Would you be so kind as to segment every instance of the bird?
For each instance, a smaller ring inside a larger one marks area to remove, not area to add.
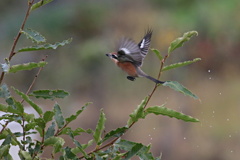
[[[156,79],[146,74],[141,68],[143,64],[144,59],[148,53],[150,45],[152,35],[153,31],[150,29],[148,29],[141,41],[137,44],[132,39],[128,38],[125,37],[121,39],[117,47],[117,51],[105,54],[115,63],[115,64],[128,74],[127,79],[133,81],[137,78],[140,77],[144,77],[156,83],[157,84],[162,84],[165,82]]]

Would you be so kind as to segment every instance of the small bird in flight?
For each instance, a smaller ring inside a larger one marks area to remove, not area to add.
[[[132,40],[128,38],[122,38],[118,46],[118,50],[115,52],[109,53],[105,55],[107,56],[113,60],[117,65],[119,67],[128,74],[127,79],[134,81],[136,77],[144,77],[158,84],[163,84],[164,82],[156,79],[148,75],[144,72],[141,69],[142,64],[144,59],[148,52],[151,40],[152,32],[152,30],[148,30],[142,40],[137,44]]]

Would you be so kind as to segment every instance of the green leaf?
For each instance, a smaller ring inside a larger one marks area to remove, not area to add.
[[[44,61],[40,61],[39,63],[32,62],[23,64],[14,65],[10,67],[9,73],[14,73],[20,71],[27,70],[31,70],[35,68],[43,67],[48,63]]]
[[[71,37],[70,39],[62,41],[63,42],[57,42],[54,44],[50,44],[46,43],[48,44],[39,45],[31,46],[19,49],[17,52],[21,52],[32,51],[42,50],[51,49],[56,49],[60,46],[63,46],[67,44],[71,43],[72,39]]]
[[[93,144],[94,140],[92,139],[90,140],[89,140],[87,144],[82,144],[82,149],[85,149]]]
[[[128,127],[139,120],[140,118],[144,118],[144,106],[146,105],[148,98],[149,97],[145,97],[145,98],[137,108],[138,109],[134,110],[134,112],[130,114],[130,117],[127,123],[127,125]]]
[[[0,103],[0,111],[5,112],[9,111],[8,110],[8,106]]]
[[[53,146],[54,147],[54,151],[52,152],[56,153],[59,152],[62,147],[63,146],[65,142],[63,138],[59,137],[51,137],[49,138],[44,141],[44,145],[47,146]]]
[[[36,122],[37,126],[39,126],[41,130],[38,130],[40,134],[40,131],[41,133],[43,129],[44,130],[46,126],[46,123],[43,118],[39,117],[41,118],[36,118],[34,121]]]
[[[6,144],[8,145],[1,145],[0,148],[0,159],[3,159],[3,157],[7,156],[8,152],[9,154],[10,144]]]
[[[46,140],[48,138],[54,136],[55,130],[55,122],[52,122],[52,125],[50,126],[49,127],[47,130],[45,137]]]
[[[101,141],[101,136],[103,131],[105,127],[104,127],[106,119],[105,114],[104,115],[103,110],[101,110],[100,116],[96,127],[95,131],[93,135],[95,141],[99,146],[99,142]]]
[[[4,85],[1,85],[0,90],[0,98],[5,98],[6,100],[6,98],[10,97],[10,93],[8,88],[6,84],[2,84]]]
[[[188,65],[201,60],[201,58],[195,58],[195,59],[187,61],[177,63],[173,64],[163,67],[162,71],[164,71],[176,68]]]
[[[38,32],[32,29],[28,28],[24,31],[23,29],[21,32],[22,33],[25,35],[26,35],[27,38],[32,40],[33,43],[38,43],[36,44],[41,43],[47,42],[46,41],[46,40],[44,36],[43,36]]]
[[[124,160],[128,160],[129,159],[135,155],[142,149],[143,145],[140,143],[136,143],[131,149],[131,150],[127,152],[124,156],[125,157]]]
[[[46,111],[43,116],[43,118],[46,123],[52,120],[53,117],[55,113],[52,111]]]
[[[24,131],[28,131],[35,128],[36,124],[37,126],[36,122],[33,122],[26,124],[24,129],[26,130]]]
[[[72,148],[66,147],[64,149],[65,153],[65,157],[66,159],[70,159],[73,160],[74,158],[78,158],[75,156],[77,155],[73,153],[71,149]]]
[[[198,97],[182,85],[179,83],[175,81],[167,81],[161,85],[166,86],[167,86],[175,90],[184,94],[185,95],[189,96],[193,98],[198,99]]]
[[[85,158],[88,158],[88,155],[84,150],[81,144],[74,138],[74,134],[73,134],[72,130],[69,130],[68,134],[72,139],[74,143],[77,147],[76,149],[72,150],[73,153],[80,152],[84,155]]]
[[[29,95],[32,96],[33,96],[37,98],[51,99],[52,100],[56,98],[63,98],[69,95],[69,93],[63,90],[35,90],[37,91],[33,91],[33,93]]]
[[[178,119],[188,122],[199,122],[199,120],[190,116],[184,114],[168,108],[164,107],[163,108],[163,104],[162,106],[155,106],[147,108],[145,113],[146,115],[150,113],[152,113],[156,115],[164,115],[169,117]]]
[[[12,87],[16,93],[22,97],[27,103],[31,105],[36,112],[41,116],[42,116],[42,112],[43,113],[41,108],[32,101],[27,95],[22,92],[21,92],[13,87]]]
[[[195,35],[196,37],[198,34],[198,32],[194,31],[191,31],[184,33],[183,36],[178,38],[173,41],[172,42],[169,48],[168,49],[168,54],[169,54],[175,50],[176,49],[182,46],[183,46],[184,42],[189,41],[191,37]]]
[[[24,158],[24,160],[32,160],[32,158],[30,154],[29,153],[29,152],[21,150],[19,152],[19,156]]]
[[[56,103],[54,106],[54,113],[55,113],[54,117],[57,124],[58,128],[62,128],[64,125],[65,124],[63,114],[62,116],[62,112],[60,106]]]
[[[115,130],[113,130],[106,134],[103,140],[101,141],[103,142],[107,140],[112,137],[119,137],[125,133],[128,128],[129,127],[121,127],[123,128],[118,128]]]
[[[85,110],[88,105],[91,104],[90,102],[88,103],[86,103],[81,109],[76,112],[76,114],[69,116],[71,117],[66,118],[66,122],[69,123],[76,119],[83,111],[84,110]]]
[[[40,1],[32,5],[30,11],[32,11],[40,7],[49,3],[53,1],[54,0],[40,0]]]
[[[159,60],[161,61],[163,58],[159,50],[155,49],[151,49],[151,51],[155,53]]]

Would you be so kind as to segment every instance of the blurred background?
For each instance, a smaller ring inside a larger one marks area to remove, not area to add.
[[[106,127],[106,132],[125,125],[129,115],[145,97],[150,93],[154,86],[152,82],[143,78],[132,82],[126,79],[126,74],[116,67],[104,54],[115,51],[117,41],[124,36],[130,37],[138,43],[148,28],[153,28],[153,34],[151,47],[158,49],[165,55],[170,43],[176,38],[182,36],[186,31],[197,30],[199,35],[193,38],[182,47],[176,50],[168,60],[167,64],[193,59],[199,57],[202,61],[178,69],[167,71],[162,74],[161,80],[173,80],[179,82],[200,97],[200,101],[192,99],[165,87],[159,87],[148,106],[166,104],[167,107],[192,116],[199,119],[201,123],[188,123],[167,117],[150,115],[145,120],[141,120],[125,134],[124,138],[129,140],[152,145],[151,150],[156,157],[162,154],[162,160],[171,160],[175,159],[186,160],[215,160],[238,159],[240,155],[240,128],[239,124],[240,106],[240,85],[239,81],[240,61],[240,0],[201,1],[183,0],[151,0],[147,1],[141,0],[118,0],[114,1],[106,0],[74,0],[68,1],[58,0],[32,12],[25,27],[38,31],[47,38],[47,42],[52,43],[73,37],[73,41],[70,45],[54,50],[48,50],[37,52],[20,53],[12,59],[11,64],[40,61],[46,55],[50,55],[47,59],[48,65],[44,68],[36,82],[34,89],[63,89],[72,94],[63,100],[56,100],[62,108],[65,116],[75,113],[83,105],[87,102],[93,102],[72,125],[73,128],[80,127],[94,129],[99,115],[99,110],[103,108],[107,118]],[[13,40],[19,29],[27,8],[27,0],[23,1],[0,1],[0,62],[4,64],[4,58],[8,57]],[[9,86],[13,85],[25,93],[38,70],[33,70],[6,75],[5,81]],[[151,76],[157,77],[159,66],[159,61],[153,53],[149,52],[142,69]],[[47,110],[51,110],[56,101],[45,101],[35,100]],[[32,45],[23,35],[16,48]],[[79,137],[79,142],[84,143],[89,140]]]

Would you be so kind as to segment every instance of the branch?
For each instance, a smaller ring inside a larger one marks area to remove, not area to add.
[[[121,137],[117,137],[115,138],[111,141],[103,146],[100,147],[95,149],[94,150],[89,152],[89,153],[86,154],[89,155],[93,153],[108,147],[112,145],[120,138],[122,137],[120,136]],[[148,98],[146,103],[144,107],[143,106],[144,110],[147,106],[149,102],[156,90],[159,85],[157,84],[156,83],[152,91],[149,95],[149,98]],[[162,61],[161,62],[161,63],[157,79],[159,80],[162,72],[163,67],[165,62],[168,57],[168,55],[166,55]],[[126,131],[125,134],[135,123],[137,122],[133,122]],[[80,159],[85,158],[83,157],[85,156],[81,156],[81,157],[78,158]]]
[[[29,16],[31,7],[33,5],[34,1],[35,0],[32,0],[28,2],[28,8],[25,16],[21,26],[18,32],[16,37],[14,39],[13,45],[12,45],[10,53],[8,58],[9,62],[16,53],[14,50],[15,50],[17,44],[20,37],[22,33],[21,32],[24,28],[27,20]],[[0,84],[2,83],[5,73],[6,72],[2,72],[1,75],[0,80]]]

